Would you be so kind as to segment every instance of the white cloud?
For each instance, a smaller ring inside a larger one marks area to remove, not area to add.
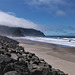
[[[59,6],[57,5],[64,5],[62,6],[70,4],[69,3],[69,1],[67,0],[25,0],[25,4],[31,5],[35,6],[33,5],[38,6],[42,5],[47,8],[51,8],[51,6],[55,6],[54,7],[58,6],[59,9]],[[41,8],[41,7],[40,6],[40,8]]]
[[[70,0],[25,0],[25,4],[29,5],[30,7],[33,6],[35,8],[41,9],[45,11],[46,10],[49,12],[53,13],[57,11],[58,10],[62,10],[62,12],[64,8],[64,12],[67,13],[69,10],[69,8],[70,10],[73,4]],[[60,12],[62,16],[64,14]],[[67,10],[68,10],[68,11],[67,12]]]
[[[38,25],[34,23],[33,22],[23,18],[19,18],[13,15],[9,14],[8,15],[8,11],[7,13],[2,11],[0,11],[0,25],[3,25],[13,27],[17,27],[30,28],[39,29]]]
[[[26,3],[31,4],[38,4],[36,5],[45,4],[45,5],[52,4],[65,4],[65,1],[67,0],[25,0]]]
[[[56,15],[63,16],[67,15],[66,14],[64,11],[60,10],[58,10],[57,12],[56,10]]]

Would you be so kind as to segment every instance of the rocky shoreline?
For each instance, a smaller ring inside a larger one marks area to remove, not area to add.
[[[50,65],[42,59],[37,57],[34,53],[26,52],[22,46],[19,46],[19,42],[18,42],[15,40],[8,38],[5,36],[0,36],[0,75],[69,75],[67,74],[66,74],[62,71],[61,71],[58,69],[51,68],[53,67]]]

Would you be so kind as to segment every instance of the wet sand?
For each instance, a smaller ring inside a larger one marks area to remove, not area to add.
[[[27,40],[17,40],[21,43],[19,44],[25,48],[25,51],[32,52],[30,53],[35,53],[39,58],[43,58],[45,61],[51,65],[53,65],[51,66],[57,69],[59,69],[65,72],[66,73],[68,73],[70,75],[75,75],[75,48],[65,47],[58,46],[51,44],[44,43],[38,42]]]

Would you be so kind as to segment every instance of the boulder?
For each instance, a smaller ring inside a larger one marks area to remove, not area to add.
[[[48,64],[48,63],[43,60],[45,59],[38,58],[34,53],[26,52],[23,47],[18,45],[20,43],[12,39],[8,38],[4,36],[0,36],[0,75],[69,75],[67,74],[66,74],[62,71],[61,70],[52,68],[52,66]]]
[[[16,71],[8,71],[10,72],[7,72],[3,75],[22,75]]]

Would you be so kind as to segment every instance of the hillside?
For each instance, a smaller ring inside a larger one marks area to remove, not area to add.
[[[15,36],[31,36],[44,37],[45,36],[44,33],[38,30],[25,28],[17,27],[12,27],[4,26],[0,25],[0,34],[2,35]]]

